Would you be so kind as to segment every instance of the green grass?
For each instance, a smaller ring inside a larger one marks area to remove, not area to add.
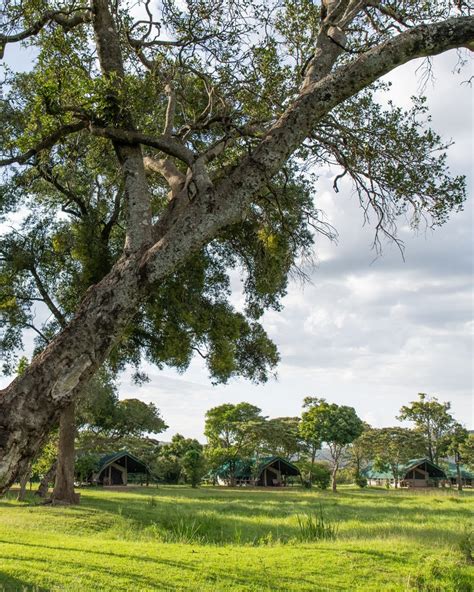
[[[81,506],[75,507],[51,507],[17,502],[7,497],[0,500],[0,591],[144,591],[151,590],[188,591],[264,590],[293,591],[337,591],[346,590],[381,591],[467,592],[474,589],[474,578],[465,547],[472,524],[474,505],[474,492],[458,494],[449,491],[425,492],[343,489],[337,494],[296,489],[278,490],[166,487],[114,491],[98,489],[82,490]],[[334,530],[334,536],[320,536],[321,507],[324,527]]]

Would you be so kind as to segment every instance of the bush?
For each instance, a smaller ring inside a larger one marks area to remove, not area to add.
[[[355,478],[355,484],[361,488],[363,488],[367,487],[368,483],[368,482],[366,478],[362,476],[359,476]]]
[[[91,475],[97,471],[99,463],[99,455],[93,453],[87,452],[89,453],[80,453],[75,461],[75,476],[77,480],[81,483],[87,480]]]
[[[340,469],[337,474],[337,483],[340,484],[345,484],[349,485],[354,483],[354,474],[353,470],[349,467],[345,467],[345,468]]]
[[[312,483],[318,488],[323,490],[328,488],[331,480],[331,473],[328,467],[325,463],[319,462],[321,463],[315,463],[313,470]]]

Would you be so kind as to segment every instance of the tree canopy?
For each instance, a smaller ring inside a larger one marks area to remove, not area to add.
[[[25,328],[38,334],[37,356],[26,370],[0,396],[0,489],[23,473],[60,413],[105,362],[114,370],[130,363],[139,368],[141,359],[185,369],[194,353],[204,357],[213,380],[224,381],[236,374],[264,381],[278,362],[278,354],[259,321],[266,308],[278,309],[290,274],[311,251],[315,232],[332,234],[314,203],[314,167],[322,163],[336,164],[352,180],[365,215],[375,219],[377,238],[385,234],[396,239],[396,217],[404,213],[416,225],[422,218],[441,225],[465,198],[465,178],[451,175],[446,164],[446,143],[429,127],[427,107],[421,98],[405,111],[376,97],[389,89],[379,78],[407,61],[474,44],[474,21],[467,3],[446,1],[425,2],[340,0],[322,14],[319,5],[307,0],[275,2],[228,0],[149,3],[100,0],[8,0],[3,5],[0,57],[8,56],[11,44],[23,43],[33,50],[32,70],[22,73],[6,68],[1,114],[0,159],[4,172],[0,189],[0,216],[7,217],[25,207],[28,213],[16,229],[2,238],[0,246],[0,305],[2,312],[2,349],[7,371],[15,367]],[[237,312],[229,302],[229,271],[238,268],[242,274],[246,297],[244,309]],[[49,310],[47,319],[38,325],[35,315],[38,303]]]
[[[397,487],[402,476],[408,461],[418,458],[424,454],[425,450],[425,442],[423,436],[419,432],[397,426],[371,430],[374,455],[374,467],[376,470],[389,471],[393,476],[395,487]]]
[[[332,489],[336,492],[336,479],[338,469],[349,444],[361,435],[364,429],[364,424],[352,407],[330,403],[321,398],[306,398],[305,402],[307,410],[303,412],[300,427],[301,433],[305,439],[320,442],[324,442],[328,445],[332,461]]]
[[[229,469],[230,483],[234,484],[235,478],[236,464],[238,460],[252,456],[256,449],[260,440],[262,426],[264,425],[265,419],[261,414],[261,409],[247,402],[242,402],[237,404],[225,404],[212,408],[206,413],[205,428],[204,432],[208,442],[207,452],[212,464],[216,467],[224,463],[228,464]]]
[[[413,401],[409,405],[401,407],[398,419],[403,420],[409,420],[415,424],[415,429],[425,438],[426,451],[426,455],[433,463],[438,463],[439,458],[445,451],[448,444],[449,436],[455,424],[454,418],[449,412],[451,405],[449,402],[440,403],[436,397],[431,397],[424,393],[419,393],[417,401]]]

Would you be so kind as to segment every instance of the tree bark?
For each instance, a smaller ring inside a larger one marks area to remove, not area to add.
[[[139,147],[115,146],[125,176],[128,207],[127,247],[123,256],[103,280],[88,290],[73,320],[30,365],[25,372],[0,393],[0,494],[24,472],[61,412],[106,359],[112,347],[121,337],[153,283],[169,275],[193,253],[215,237],[219,230],[242,219],[253,195],[275,174],[310,133],[314,126],[335,107],[396,67],[412,59],[440,53],[449,49],[464,46],[474,40],[474,17],[460,17],[440,23],[415,27],[377,46],[320,79],[310,80],[296,99],[261,141],[252,154],[247,157],[214,188],[209,188],[192,199],[184,192],[171,201],[153,232],[153,247],[148,247],[149,206],[143,164],[139,165]],[[105,10],[106,0],[94,2],[96,12]],[[102,39],[98,46],[101,52],[113,46]],[[114,33],[113,27],[104,26],[110,34]],[[119,71],[120,63],[110,68]]]
[[[462,481],[462,477],[461,473],[460,464],[459,462],[456,462],[456,466],[457,484],[457,489],[458,491],[462,491],[463,490]]]
[[[80,496],[74,490],[75,443],[76,428],[75,421],[75,402],[73,401],[62,411],[60,419],[58,450],[58,457],[55,482],[52,498],[53,503],[58,503],[71,505],[79,503]]]
[[[333,469],[331,477],[332,491],[334,493],[338,492],[337,491],[337,480],[338,464],[336,464]]]
[[[315,460],[317,451],[314,447],[312,450],[311,459],[310,469],[309,476],[309,481],[311,486],[312,486],[312,482],[314,469]]]
[[[37,490],[35,494],[43,498],[46,498],[49,488],[49,483],[53,482],[55,479],[57,464],[57,458],[51,466],[47,473],[43,477]]]
[[[30,470],[28,470],[23,476],[20,481],[20,490],[18,494],[17,499],[19,501],[25,501],[26,497],[26,489],[30,476]]]

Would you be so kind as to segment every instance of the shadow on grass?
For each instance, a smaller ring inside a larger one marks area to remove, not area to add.
[[[160,581],[155,575],[151,576],[142,575],[139,564],[144,558],[135,558],[136,563],[132,568],[129,563],[127,572],[125,575],[122,564],[115,568],[109,565],[105,567],[92,563],[66,560],[62,553],[69,550],[82,555],[85,551],[81,549],[69,549],[62,547],[49,547],[45,545],[38,545],[21,543],[22,546],[53,550],[61,553],[61,560],[53,564],[50,559],[42,558],[36,556],[28,557],[22,557],[0,556],[0,561],[9,560],[25,564],[26,569],[31,565],[40,563],[46,566],[45,570],[52,582],[56,582],[65,577],[70,577],[74,579],[79,575],[82,580],[86,578],[90,580],[91,589],[96,589],[97,584],[95,580],[98,575],[102,575],[106,580],[110,580],[117,576],[127,581],[127,589],[140,590],[146,586],[150,589],[174,591],[180,589],[168,581]],[[48,592],[49,588],[36,587],[7,576],[6,585],[10,580],[17,582],[18,588],[1,588],[2,581],[0,578],[0,592]],[[168,566],[180,570],[193,569],[193,567],[179,561],[173,561],[156,558],[152,561],[158,571],[160,566]],[[99,557],[103,555],[115,555],[115,554],[100,552],[92,552]],[[119,555],[119,557],[130,560],[130,555]],[[53,570],[57,564],[57,571]]]
[[[13,577],[9,575],[2,571],[0,571],[0,592],[48,592],[46,588],[36,586],[19,579]]]
[[[98,489],[82,489],[81,506],[65,507],[43,507],[44,516],[48,522],[47,528],[53,529],[53,523],[60,524],[63,531],[72,534],[98,534],[118,540],[152,540],[178,543],[268,545],[276,542],[285,543],[298,540],[300,533],[296,516],[319,511],[321,503],[327,519],[339,524],[338,538],[348,540],[371,538],[403,537],[426,544],[458,544],[458,534],[452,523],[469,520],[470,508],[465,502],[469,497],[438,496],[379,490],[343,490],[337,495],[327,492],[282,489],[277,491],[227,488],[203,488],[199,490],[176,486],[163,486],[158,488]],[[19,510],[29,508],[36,513],[33,505],[7,501],[3,504]]]

